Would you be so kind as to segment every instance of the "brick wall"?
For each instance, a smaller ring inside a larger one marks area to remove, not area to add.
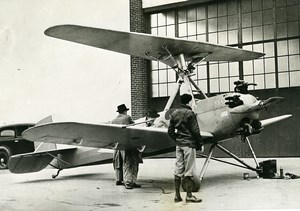
[[[148,63],[146,60],[136,57],[131,56],[131,105],[132,109],[131,109],[133,120],[144,116],[147,111],[149,91],[148,74]],[[130,31],[135,32],[146,32],[146,19],[143,13],[142,6],[142,0],[130,0]]]

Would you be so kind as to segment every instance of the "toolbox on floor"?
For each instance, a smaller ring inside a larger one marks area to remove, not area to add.
[[[277,170],[277,164],[276,160],[265,160],[267,161],[260,162],[259,165],[261,169],[261,172],[259,172],[259,176],[265,178],[274,178],[276,176]]]

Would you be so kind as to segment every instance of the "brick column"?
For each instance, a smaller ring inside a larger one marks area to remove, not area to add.
[[[131,56],[131,111],[133,119],[135,119],[143,117],[147,111],[148,101],[149,90],[148,69],[148,61],[140,58]],[[135,32],[141,32],[146,33],[146,23],[142,8],[142,0],[130,0],[130,31]]]

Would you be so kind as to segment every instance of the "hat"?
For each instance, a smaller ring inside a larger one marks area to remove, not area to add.
[[[147,114],[147,118],[148,117],[156,118],[160,116],[157,112],[157,111],[153,109],[154,110],[148,110]]]
[[[121,112],[127,111],[130,109],[128,108],[127,108],[125,104],[122,104],[117,107],[118,110],[116,111],[120,113]]]
[[[186,104],[190,102],[192,100],[192,96],[188,94],[184,94],[182,95],[181,96],[181,102],[182,104]]]

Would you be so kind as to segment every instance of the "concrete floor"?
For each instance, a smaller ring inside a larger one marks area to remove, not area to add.
[[[122,186],[115,186],[112,165],[93,166],[64,170],[60,174],[57,179],[52,179],[51,175],[56,173],[56,170],[49,168],[37,173],[25,174],[11,174],[8,170],[0,171],[0,185],[1,189],[0,198],[0,204],[1,210],[104,210],[150,210],[154,211],[177,210],[267,210],[300,209],[300,179],[257,179],[255,173],[244,169],[219,163],[220,162],[211,161],[200,191],[194,194],[203,198],[203,202],[199,204],[173,203],[174,194],[173,179],[174,159],[145,159],[143,164],[140,165],[139,182],[143,187],[139,189],[127,190]],[[284,173],[289,172],[300,176],[300,158],[276,158],[278,170],[280,166],[284,169]],[[197,167],[198,173],[205,159],[197,159]],[[250,173],[250,180],[243,180],[243,174],[247,172]],[[253,160],[248,159],[244,159],[246,162],[254,164]],[[182,192],[183,199],[186,194]],[[232,159],[226,159],[228,162]],[[258,159],[261,161],[266,159]]]

